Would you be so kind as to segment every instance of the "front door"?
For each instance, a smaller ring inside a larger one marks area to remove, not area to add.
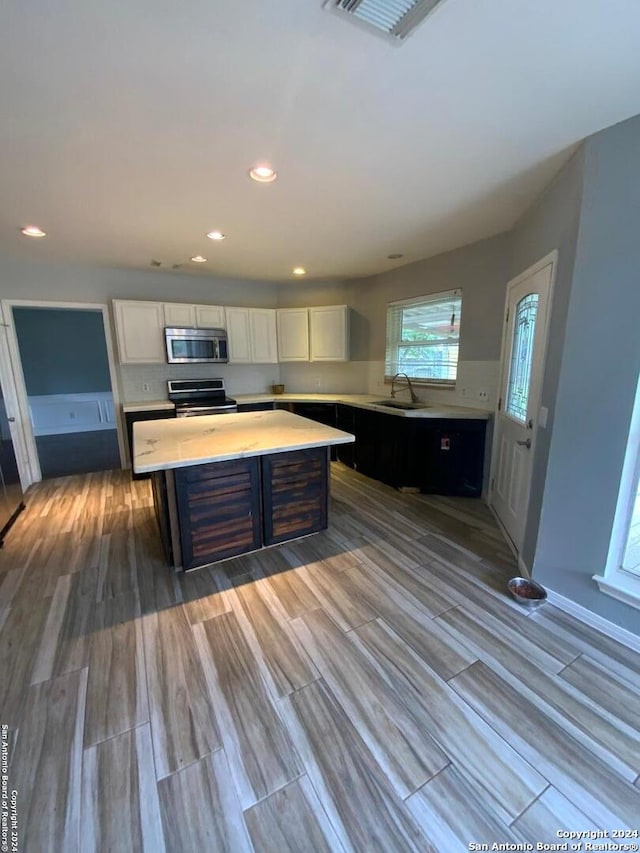
[[[555,258],[551,258],[518,277],[507,285],[507,291],[499,405],[496,417],[490,500],[492,506],[516,550],[520,552],[524,535],[529,499],[533,456],[539,419],[540,393],[546,341],[548,306]]]

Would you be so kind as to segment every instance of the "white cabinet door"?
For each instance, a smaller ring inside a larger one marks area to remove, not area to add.
[[[310,361],[349,361],[349,338],[348,305],[340,306],[309,307],[310,355]]]
[[[225,317],[225,309],[223,306],[207,305],[195,305],[195,325],[199,328],[227,328]]]
[[[249,363],[252,361],[250,335],[249,309],[245,308],[240,308],[227,307],[226,312],[229,358],[229,363]]]
[[[308,308],[301,309],[277,309],[277,318],[278,356],[279,361],[309,361],[309,341]]]
[[[189,304],[171,303],[164,303],[164,318],[166,326],[179,328],[184,327],[189,328],[196,326],[195,306]]]
[[[249,309],[249,319],[251,354],[251,360],[255,363],[276,363],[278,359],[276,325],[276,309]]]
[[[163,303],[122,300],[114,300],[113,304],[120,363],[125,364],[150,363],[166,363],[164,332],[164,316]]]

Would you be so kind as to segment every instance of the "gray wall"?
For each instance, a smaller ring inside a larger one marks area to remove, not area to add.
[[[640,634],[638,611],[600,593],[591,577],[602,572],[606,562],[640,365],[640,241],[638,237],[638,214],[640,210],[640,170],[637,165],[640,148],[640,116],[591,137],[585,144],[582,208],[559,379],[546,482],[534,566],[535,577],[559,593],[630,630]]]
[[[16,307],[13,312],[26,388],[29,396],[75,393],[110,392],[111,388],[102,312],[96,311],[45,309]]]
[[[109,304],[112,299],[126,299],[264,307],[275,307],[277,303],[278,283],[182,275],[170,272],[125,270],[0,258],[0,298],[68,302]],[[188,368],[196,378],[213,373],[180,366],[158,365],[118,365],[116,371],[121,400],[166,399],[166,379],[184,377]],[[273,381],[279,381],[279,369],[277,365],[216,365],[214,375],[224,376],[231,393],[265,392]],[[112,342],[116,340],[112,321]]]
[[[353,343],[354,357],[364,360],[383,361],[385,356],[386,308],[388,302],[459,288],[463,290],[462,318],[460,336],[460,361],[484,361],[499,360],[501,341],[501,321],[504,305],[505,285],[509,275],[509,234],[500,235],[424,260],[400,267],[383,274],[350,282],[347,288],[349,304],[355,308],[358,323]]]
[[[276,307],[279,284],[238,279],[213,278],[195,275],[191,276],[159,271],[126,270],[58,263],[30,262],[0,257],[0,298],[107,303],[113,299],[131,299],[262,307]]]
[[[521,556],[526,566],[532,568],[536,545],[554,417],[557,389],[564,344],[565,328],[572,283],[576,246],[580,217],[584,168],[584,149],[582,145],[539,198],[516,225],[512,233],[510,280],[554,250],[559,252],[550,318],[549,336],[541,394],[541,405],[550,409],[547,429],[539,429],[536,442],[536,454],[533,464],[529,512]]]

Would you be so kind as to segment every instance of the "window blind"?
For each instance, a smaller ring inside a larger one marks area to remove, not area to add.
[[[411,379],[431,383],[452,384],[456,381],[459,346],[459,336],[462,302],[462,290],[453,290],[413,299],[391,302],[387,307],[385,378],[389,379],[399,372],[406,373]]]

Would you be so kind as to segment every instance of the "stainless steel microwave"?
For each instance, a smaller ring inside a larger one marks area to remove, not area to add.
[[[228,351],[227,332],[223,329],[176,328],[166,327],[165,332],[167,363],[228,363]]]

